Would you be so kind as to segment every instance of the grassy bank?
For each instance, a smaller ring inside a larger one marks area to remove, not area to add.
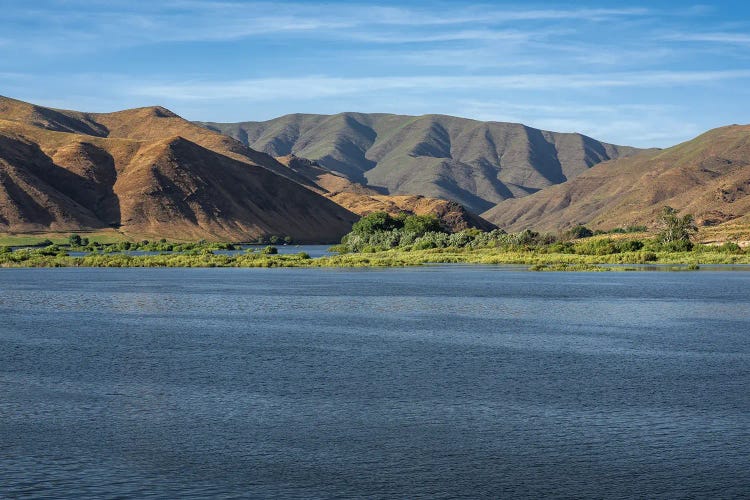
[[[45,249],[25,250],[0,254],[0,267],[390,267],[445,263],[484,264],[515,264],[527,266],[534,270],[607,270],[601,265],[620,264],[661,264],[695,266],[703,264],[750,264],[750,253],[729,253],[716,247],[700,247],[690,251],[674,252],[635,251],[601,255],[574,254],[533,250],[506,250],[494,248],[449,248],[414,250],[393,249],[366,253],[351,253],[314,259],[303,253],[284,255],[256,252],[246,252],[235,255],[218,255],[208,251],[151,255],[135,255],[99,253],[80,257],[69,256],[62,252],[46,254]]]
[[[35,246],[44,241],[49,241],[55,244],[66,244],[70,236],[70,232],[39,232],[35,233],[14,234],[8,233],[0,233],[0,246]],[[88,232],[84,231],[79,232],[80,235],[103,244],[123,242],[129,240],[126,236],[113,230],[103,230],[101,231],[92,231]]]
[[[675,223],[656,234],[649,234],[639,225],[598,234],[582,226],[554,234],[542,234],[531,231],[510,234],[498,229],[488,232],[472,229],[451,233],[445,230],[436,218],[429,216],[413,216],[393,217],[384,213],[376,213],[363,217],[334,249],[339,255],[312,259],[305,253],[278,255],[276,247],[268,246],[263,250],[251,249],[240,251],[240,247],[232,243],[200,242],[187,243],[160,241],[98,241],[91,236],[71,235],[64,242],[48,240],[34,242],[35,246],[14,251],[8,246],[0,246],[0,267],[388,267],[446,263],[479,264],[509,264],[522,265],[534,270],[603,270],[620,269],[628,265],[659,264],[695,269],[704,264],[750,264],[750,251],[733,242],[714,245],[696,244],[691,216],[680,217],[666,206],[664,217]],[[85,256],[71,256],[69,252],[87,252]],[[133,251],[153,253],[149,255],[133,255]],[[237,251],[227,256],[223,250]]]

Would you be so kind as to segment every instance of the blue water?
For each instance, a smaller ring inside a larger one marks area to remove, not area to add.
[[[750,272],[535,273],[500,267],[434,266],[399,270],[243,269],[0,269],[0,497],[77,498],[213,497],[336,498],[365,497],[431,498],[484,497],[734,498],[750,496]]]
[[[307,253],[312,258],[335,255],[329,251],[330,245],[275,245],[278,254],[297,254],[301,252]],[[244,253],[250,249],[256,252],[262,251],[267,245],[242,245],[240,250],[217,250],[213,252],[216,254],[231,255],[235,255]],[[169,252],[155,251],[133,250],[127,250],[127,251],[109,252],[109,254],[121,254],[137,256],[146,256],[177,253],[185,253],[183,252]],[[67,253],[71,256],[76,257],[91,255],[93,252],[85,251],[81,252],[72,251]]]

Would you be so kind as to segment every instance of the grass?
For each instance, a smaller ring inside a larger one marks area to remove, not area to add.
[[[34,246],[45,240],[49,240],[56,244],[67,244],[71,232],[40,232],[38,233],[26,233],[22,234],[4,233],[0,233],[0,246]],[[128,237],[114,230],[104,230],[100,231],[75,231],[80,235],[104,244],[121,242],[129,239]]]
[[[43,233],[31,235],[6,235],[0,239],[0,267],[394,267],[449,263],[494,265],[501,264],[521,265],[537,271],[593,271],[633,269],[632,265],[655,264],[682,270],[694,270],[705,264],[750,264],[750,251],[730,242],[719,245],[693,244],[684,244],[662,243],[645,233],[605,234],[571,240],[528,232],[511,235],[496,231],[485,233],[475,230],[450,235],[426,231],[421,238],[408,240],[407,236],[394,229],[389,232],[376,232],[368,239],[352,240],[354,233],[345,238],[346,243],[332,248],[338,255],[312,259],[303,252],[296,254],[276,254],[276,248],[270,246],[261,251],[248,250],[231,255],[215,254],[216,250],[240,250],[233,244],[202,241],[189,243],[169,242],[165,240],[133,242],[114,230],[79,234],[86,240],[80,244],[67,233]],[[126,250],[139,250],[160,253],[149,255],[129,255]],[[391,249],[394,234],[406,243]],[[36,245],[36,247],[10,251],[9,246]],[[70,251],[90,252],[83,256],[69,256]],[[38,245],[46,239],[46,246]]]
[[[142,256],[100,253],[79,257],[68,256],[64,251],[51,255],[45,254],[44,249],[19,251],[0,254],[0,267],[337,267],[397,267],[444,263],[485,264],[519,264],[538,271],[589,271],[622,270],[627,268],[602,267],[611,264],[661,264],[687,266],[694,269],[703,264],[750,264],[750,253],[728,253],[706,247],[699,246],[697,250],[685,252],[648,252],[640,251],[601,255],[587,255],[564,253],[549,253],[532,250],[505,251],[493,248],[472,249],[464,248],[448,248],[406,251],[398,249],[369,253],[351,253],[314,259],[303,253],[280,255],[247,252],[235,255],[218,255],[208,252],[177,253]]]

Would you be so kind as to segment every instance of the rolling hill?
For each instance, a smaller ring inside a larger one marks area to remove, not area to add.
[[[444,227],[454,232],[470,228],[476,228],[487,231],[497,228],[493,224],[474,214],[461,205],[453,201],[416,195],[385,195],[375,189],[353,182],[341,175],[322,167],[316,162],[292,155],[276,158],[281,163],[287,166],[297,174],[310,180],[320,193],[348,210],[361,216],[367,215],[373,212],[383,211],[395,216],[403,212],[418,215],[435,215]]]
[[[358,217],[314,190],[312,183],[267,155],[253,150],[238,141],[200,127],[161,107],[142,108],[102,114],[50,109],[0,96],[0,231],[11,232],[87,230],[112,227],[130,236],[154,236],[181,239],[200,239],[247,241],[266,235],[289,235],[298,242],[336,242]]]
[[[521,197],[576,177],[593,165],[606,160],[628,156],[641,151],[635,148],[607,144],[579,134],[548,132],[513,123],[486,122],[441,115],[409,116],[385,114],[343,113],[335,115],[292,114],[263,122],[246,122],[230,124],[201,122],[202,126],[231,136],[250,147],[274,156],[294,155],[314,160],[322,166],[355,182],[378,190],[381,194],[402,195],[419,195],[455,201],[478,213],[488,210],[500,201]]]
[[[505,201],[481,215],[507,230],[519,230],[530,228],[541,230],[555,230],[582,223],[594,228],[604,229],[633,224],[651,224],[662,207],[667,205],[694,215],[699,224],[709,226],[725,223],[750,223],[750,125],[733,125],[712,130],[692,140],[661,151],[645,152],[635,156],[599,164],[572,180],[546,189],[525,198]]]

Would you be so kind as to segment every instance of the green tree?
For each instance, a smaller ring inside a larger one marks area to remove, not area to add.
[[[287,244],[291,244],[293,240],[291,236],[288,235],[284,237],[284,243]]]
[[[658,236],[659,241],[666,244],[677,243],[690,243],[691,236],[697,232],[697,228],[692,214],[679,215],[677,210],[669,206],[664,206],[658,220],[658,224],[660,229]]]
[[[586,238],[590,237],[594,235],[593,231],[583,225],[579,224],[568,231],[569,236],[574,239]]]
[[[68,241],[69,241],[70,246],[78,247],[82,245],[82,239],[80,235],[76,234],[71,234]]]
[[[269,239],[269,242],[274,245],[278,243],[279,241],[279,237],[275,235],[271,235]]]
[[[405,218],[403,224],[403,229],[405,233],[414,233],[419,236],[429,232],[442,232],[441,224],[438,218],[430,214],[424,215],[410,215]]]
[[[392,217],[387,212],[374,212],[365,216],[364,216],[352,226],[352,233],[362,235],[375,233],[379,231],[390,231],[402,227],[403,223]]]

